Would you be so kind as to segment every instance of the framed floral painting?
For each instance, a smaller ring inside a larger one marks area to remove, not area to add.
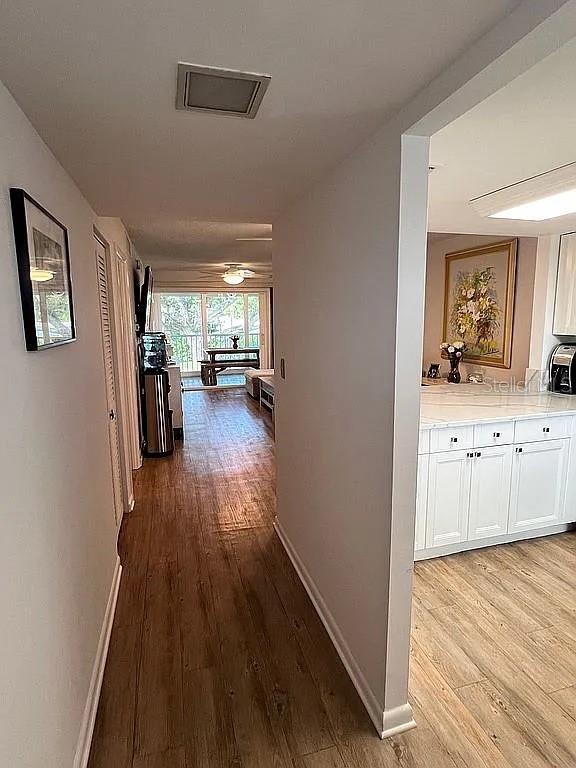
[[[512,333],[513,329],[517,248],[517,238],[447,254],[445,264],[445,285],[443,339],[461,339],[465,344],[464,360],[478,363],[482,365],[503,368],[511,368]]]

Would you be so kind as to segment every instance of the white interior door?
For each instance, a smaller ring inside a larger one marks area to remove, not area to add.
[[[116,385],[114,363],[114,354],[112,336],[112,311],[109,286],[106,249],[102,242],[95,236],[94,241],[100,309],[102,342],[107,401],[107,413],[102,415],[107,419],[109,436],[115,515],[117,526],[121,521],[124,507],[123,500],[122,465],[117,410]]]

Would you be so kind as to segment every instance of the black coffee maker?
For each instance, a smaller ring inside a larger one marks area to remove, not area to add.
[[[549,376],[550,380],[549,387],[551,391],[564,394],[576,394],[576,344],[560,344],[555,347],[551,355],[549,369]]]

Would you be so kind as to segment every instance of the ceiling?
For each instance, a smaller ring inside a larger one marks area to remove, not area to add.
[[[188,261],[219,259],[234,251],[231,222],[269,223],[294,198],[374,131],[384,118],[412,96],[518,4],[520,0],[402,0],[315,0],[267,0],[212,0],[200,4],[186,0],[101,0],[89,4],[72,0],[21,0],[3,3],[0,30],[0,77],[100,215],[122,217],[143,256]],[[273,77],[256,120],[175,111],[176,64],[180,61],[267,73]],[[249,251],[249,260],[263,258],[264,247]],[[228,223],[222,229],[213,222]]]
[[[191,219],[177,220],[163,219],[139,224],[131,228],[131,235],[137,245],[139,255],[153,266],[171,269],[186,269],[192,265],[211,268],[217,265],[223,266],[228,263],[240,263],[257,271],[263,266],[271,264],[272,254],[272,242],[268,240],[238,240],[238,238],[272,238],[272,224],[235,223],[198,221]]]
[[[436,169],[430,174],[429,229],[435,232],[517,235],[534,235],[572,231],[576,229],[576,214],[540,222],[510,221],[487,218],[476,213],[468,203],[472,199],[539,174],[576,161],[576,100],[573,93],[576,80],[576,39],[566,45],[432,137],[430,163]]]

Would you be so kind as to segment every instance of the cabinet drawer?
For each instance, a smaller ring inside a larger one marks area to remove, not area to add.
[[[561,438],[569,436],[571,431],[571,418],[566,416],[552,416],[548,417],[541,417],[533,419],[517,421],[515,427],[515,437],[514,439],[516,443],[531,442]]]
[[[418,454],[426,454],[430,452],[430,429],[420,429],[419,433]]]
[[[506,445],[514,442],[514,422],[510,421],[504,421],[502,422],[495,422],[475,425],[474,430],[474,447],[487,447],[499,445]]]
[[[465,449],[473,446],[473,435],[474,429],[472,425],[468,426],[435,428],[431,430],[430,439],[430,449],[431,453]]]

